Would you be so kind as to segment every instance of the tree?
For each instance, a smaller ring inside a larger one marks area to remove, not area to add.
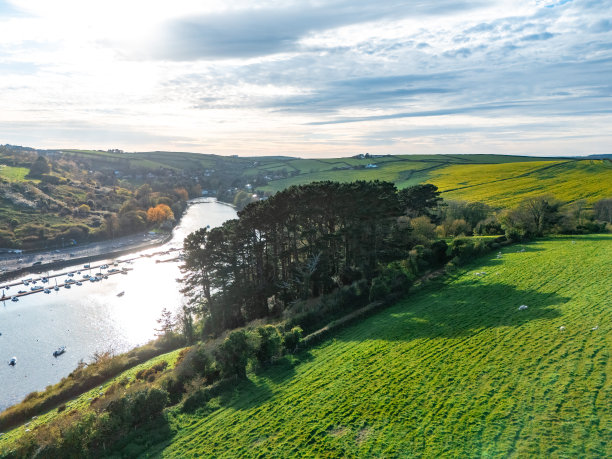
[[[246,332],[241,330],[232,332],[215,351],[215,356],[224,377],[230,377],[234,376],[238,378],[246,379],[246,366],[253,351]]]
[[[78,214],[82,216],[85,216],[89,214],[91,210],[89,205],[85,204],[81,204],[78,208]]]
[[[562,217],[559,212],[561,203],[553,197],[544,195],[526,198],[514,209],[507,210],[501,214],[500,220],[508,238],[516,240],[526,237],[541,236],[547,231],[559,223]]]
[[[174,215],[172,211],[168,205],[164,204],[158,204],[157,206],[149,208],[147,212],[147,220],[152,223],[162,223],[168,220],[174,220]]]
[[[400,190],[398,194],[399,201],[406,215],[410,217],[415,217],[426,216],[430,218],[433,223],[439,223],[439,216],[436,212],[443,200],[440,196],[440,193],[435,185],[431,184],[421,184]]]
[[[181,188],[176,188],[175,187],[174,192],[178,199],[185,201],[186,201],[189,199],[189,195],[187,191],[184,187],[179,187]]]
[[[276,327],[272,325],[265,325],[265,326],[257,328],[257,332],[259,341],[255,354],[258,361],[262,366],[266,366],[271,363],[274,358],[280,354],[281,344],[281,336]]]
[[[39,177],[44,174],[48,174],[51,169],[47,159],[43,155],[39,155],[30,168],[29,177]]]
[[[532,221],[536,229],[536,236],[542,236],[544,232],[559,222],[561,218],[559,211],[562,202],[560,202],[551,196],[539,196],[527,198],[522,201],[520,205],[526,212],[528,216]]]
[[[413,231],[412,236],[416,239],[419,244],[428,244],[435,239],[435,225],[430,221],[429,217],[425,216],[419,216],[410,220],[410,225]]]
[[[157,321],[159,328],[155,328],[156,336],[168,336],[173,333],[177,323],[176,319],[173,316],[171,311],[166,308],[164,308],[159,319]]]
[[[607,198],[596,201],[593,208],[595,217],[598,220],[610,223],[612,223],[612,198]]]
[[[585,216],[585,212],[587,204],[585,199],[574,201],[569,208],[569,214],[570,218],[574,221],[577,226],[583,225]]]

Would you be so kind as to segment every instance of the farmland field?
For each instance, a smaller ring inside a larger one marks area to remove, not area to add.
[[[510,206],[525,197],[548,193],[563,201],[571,201],[579,199],[585,199],[590,202],[612,195],[612,162],[599,160],[589,160],[575,161],[564,161],[531,162],[504,164],[455,165],[433,172],[428,180],[438,186],[445,198],[485,202],[499,206]]]
[[[296,365],[281,364],[238,385],[232,395],[210,401],[211,415],[169,412],[167,438],[145,452],[175,457],[292,457],[392,457],[399,456],[508,457],[612,457],[612,367],[610,357],[612,338],[612,235],[593,235],[577,237],[559,237],[504,249],[501,257],[488,255],[443,280],[429,284],[392,307],[342,331],[315,348],[300,354]]]
[[[347,182],[355,180],[384,180],[392,182],[400,189],[422,183],[433,183],[441,190],[443,198],[485,202],[496,207],[513,206],[526,197],[544,194],[551,194],[561,201],[570,202],[584,198],[590,203],[612,195],[612,163],[604,160],[545,159],[533,157],[500,157],[492,158],[488,155],[436,155],[432,156],[397,156],[365,159],[343,158],[328,160],[286,160],[264,165],[250,171],[251,175],[256,172],[286,170],[291,176],[270,181],[267,186],[259,188],[264,191],[275,192],[290,186],[324,180]],[[368,164],[377,166],[365,168]]]
[[[330,180],[346,182],[356,180],[384,180],[394,182],[399,189],[427,181],[434,171],[453,165],[480,164],[502,164],[518,162],[543,161],[543,158],[487,155],[397,155],[366,158],[301,159],[287,158],[272,163],[265,161],[249,173],[279,171],[284,169],[289,173],[294,173],[291,177],[273,180],[267,186],[259,188],[265,191],[279,191],[289,186],[308,183],[321,180]],[[368,164],[376,166],[367,168]]]

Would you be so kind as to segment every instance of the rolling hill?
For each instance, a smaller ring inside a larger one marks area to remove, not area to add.
[[[557,237],[502,249],[501,253],[488,255],[455,272],[423,286],[393,306],[340,331],[322,343],[264,371],[249,374],[249,378],[211,400],[192,414],[171,407],[159,422],[137,431],[117,445],[116,454],[170,457],[477,457],[609,457],[612,453],[612,399],[610,347],[612,332],[610,317],[612,290],[612,235],[589,235],[573,237]],[[19,434],[17,429],[0,441],[0,452]],[[90,393],[69,404],[75,408],[87,406]],[[173,361],[175,353],[157,358]]]
[[[481,201],[496,207],[513,206],[526,197],[550,193],[565,203],[585,198],[589,203],[612,195],[612,162],[604,159],[570,159],[482,155],[391,156],[359,159],[352,158],[329,160],[287,160],[259,166],[259,170],[270,171],[287,170],[291,176],[272,180],[265,186],[257,188],[269,192],[279,191],[289,186],[323,180],[347,182],[355,180],[383,180],[394,182],[399,189],[422,183],[434,183],[442,192],[442,196],[446,199]]]
[[[390,308],[337,334],[334,338],[299,356],[301,362],[294,367],[280,366],[260,374],[237,386],[233,395],[210,402],[218,409],[209,415],[169,413],[168,438],[145,452],[166,457],[305,457],[486,456],[609,457],[612,453],[612,399],[610,347],[612,336],[610,317],[612,290],[612,236],[593,235],[574,238],[561,237],[504,249],[500,258],[488,255],[442,282],[429,285]]]

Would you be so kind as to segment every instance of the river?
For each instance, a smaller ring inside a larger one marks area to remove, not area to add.
[[[7,301],[0,303],[0,411],[20,401],[29,393],[56,383],[74,369],[80,360],[90,361],[93,354],[110,350],[116,353],[125,352],[154,338],[158,320],[164,307],[176,313],[186,301],[179,291],[180,287],[176,280],[180,275],[179,262],[156,263],[155,258],[144,257],[134,261],[129,267],[133,269],[126,275],[113,275],[100,282],[83,282],[82,286],[73,285],[71,289],[62,288],[49,294],[39,293],[23,297],[17,302]],[[211,199],[202,198],[192,202],[174,231],[172,239],[163,246],[141,252],[140,254],[158,252],[174,247],[182,247],[183,238],[202,226],[219,227],[224,221],[237,217],[234,208]],[[87,274],[82,265],[61,268],[58,272],[81,270]],[[51,353],[60,346],[66,346],[66,353],[56,358]],[[17,364],[9,367],[8,363],[12,356],[17,357]],[[57,280],[60,284],[68,278],[63,276]],[[120,259],[135,257],[138,253]],[[121,296],[116,295],[121,292],[126,292]]]

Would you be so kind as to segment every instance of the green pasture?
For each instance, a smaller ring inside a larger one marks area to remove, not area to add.
[[[315,348],[298,355],[297,365],[281,364],[237,384],[234,393],[209,401],[209,407],[219,407],[210,414],[169,412],[166,437],[157,437],[158,444],[145,450],[147,454],[169,457],[604,457],[612,457],[612,367],[610,357],[612,338],[612,235],[593,235],[576,237],[560,237],[503,249],[499,259],[495,253],[484,257],[442,281],[424,287],[392,307],[342,331]],[[143,435],[143,443],[151,445],[152,439]]]
[[[19,167],[14,167],[0,164],[0,177],[8,181],[12,182],[16,182],[25,181],[26,177],[29,172],[29,168]]]
[[[506,207],[514,205],[523,198],[544,194],[550,194],[563,201],[568,202],[581,199],[585,199],[590,203],[602,198],[612,196],[612,162],[600,160],[560,160],[502,164],[454,165],[432,172],[427,180],[440,188],[443,198],[458,199],[473,201],[482,201],[495,206]]]

